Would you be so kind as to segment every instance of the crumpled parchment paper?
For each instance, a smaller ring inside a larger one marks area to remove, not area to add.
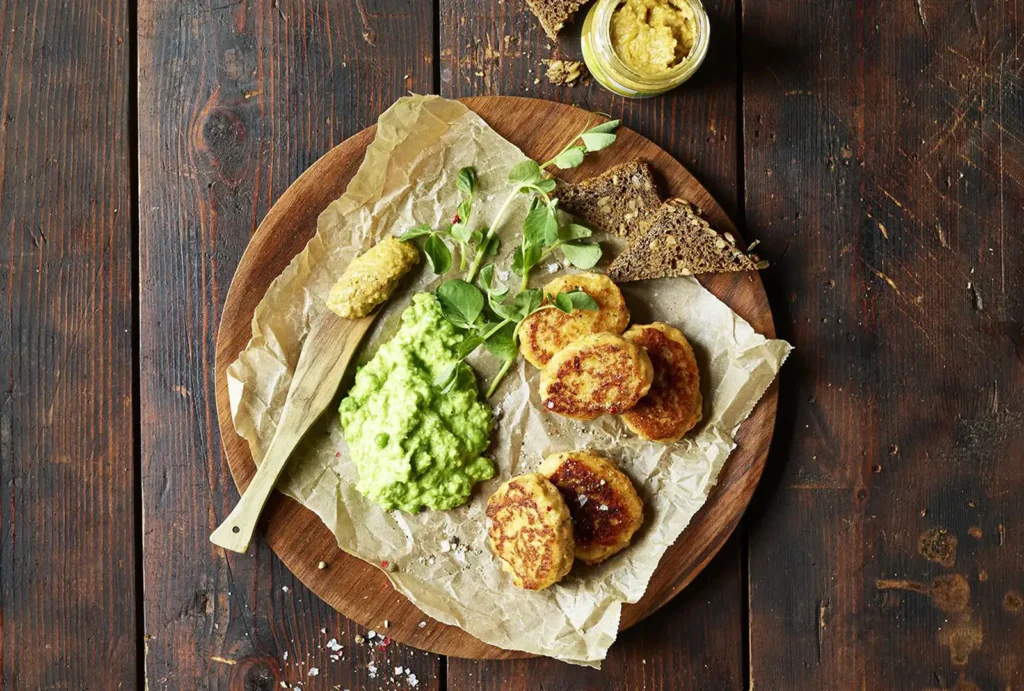
[[[395,587],[432,618],[461,627],[486,643],[597,667],[616,637],[622,603],[640,599],[659,561],[703,503],[734,446],[735,431],[770,384],[792,347],[786,341],[765,339],[694,279],[670,279],[625,285],[626,297],[636,323],[663,320],[683,330],[697,353],[705,399],[703,423],[679,443],[668,446],[646,442],[627,432],[618,418],[607,416],[587,425],[551,415],[540,407],[536,388],[537,371],[521,360],[491,400],[498,418],[491,453],[499,472],[493,480],[477,485],[470,502],[450,512],[427,511],[414,515],[384,511],[353,489],[358,475],[339,430],[337,410],[330,410],[292,458],[278,487],[316,513],[333,532],[343,550],[375,564],[387,559],[397,569],[387,574]],[[475,224],[492,218],[508,192],[507,171],[527,156],[460,103],[435,97],[413,96],[401,99],[380,117],[377,134],[347,192],[320,215],[317,234],[270,287],[254,314],[252,340],[227,371],[234,424],[258,463],[273,435],[309,323],[322,311],[329,289],[351,259],[379,239],[422,222],[436,227],[451,216],[459,200],[454,177],[461,166],[474,166],[480,183],[472,219]],[[547,453],[589,447],[614,459],[634,481],[645,503],[645,523],[629,548],[595,568],[578,564],[562,582],[540,593],[516,589],[488,549],[484,513],[487,499],[501,481],[534,469]],[[437,278],[421,269],[391,301],[364,345],[363,361],[396,329],[397,319],[415,291],[428,288]],[[497,275],[505,276],[527,206],[523,199],[503,225]],[[496,365],[484,352],[471,361],[485,386]],[[550,279],[561,268],[547,262],[535,269],[534,287]],[[455,539],[457,548],[444,550],[441,543]]]

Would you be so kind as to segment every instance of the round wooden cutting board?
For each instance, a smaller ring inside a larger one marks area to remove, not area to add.
[[[323,156],[290,186],[266,216],[244,253],[229,290],[221,320],[216,356],[217,400],[221,437],[232,475],[240,491],[248,485],[256,470],[246,441],[235,433],[231,418],[225,370],[250,340],[252,314],[268,287],[315,232],[318,214],[333,200],[342,195],[361,162],[375,131],[373,126],[349,138]],[[394,592],[381,569],[342,552],[328,528],[310,511],[275,492],[260,522],[271,548],[308,588],[347,617],[365,626],[382,632],[385,618],[391,623],[386,633],[396,641],[441,654],[472,658],[515,658],[527,655],[490,646],[461,630],[427,618],[403,596]],[[744,512],[762,472],[773,431],[778,393],[774,383],[739,430],[737,444],[705,506],[664,556],[642,600],[624,607],[620,628],[625,629],[653,613],[690,582],[726,542]],[[548,160],[572,136],[595,122],[592,114],[574,107],[541,100],[506,97],[482,97],[463,100],[493,128],[536,160]],[[718,229],[736,231],[724,211],[688,171],[655,143],[623,127],[615,146],[588,157],[580,168],[559,174],[570,182],[592,176],[619,162],[639,158],[649,161],[660,176],[665,193],[695,202]],[[759,275],[748,273],[711,276],[701,282],[767,338],[775,335],[770,309]],[[318,569],[321,560],[330,566]]]

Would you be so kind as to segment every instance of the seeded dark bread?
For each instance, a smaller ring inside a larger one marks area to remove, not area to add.
[[[564,185],[557,193],[561,208],[595,229],[608,233],[631,239],[639,236],[659,213],[661,206],[661,198],[650,167],[645,161],[634,160],[613,167],[602,174],[575,184]]]
[[[731,233],[720,233],[699,215],[699,211],[687,201],[674,197],[663,204],[662,209],[644,233],[633,241],[609,266],[608,275],[616,283],[650,279],[712,273],[751,271],[766,267],[756,255],[744,253],[736,247],[736,242]]]
[[[531,11],[537,16],[549,38],[554,41],[565,22],[570,20],[576,12],[588,0],[526,0]]]

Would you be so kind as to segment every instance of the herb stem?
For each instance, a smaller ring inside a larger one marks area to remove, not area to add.
[[[494,393],[502,380],[509,370],[513,363],[517,360],[517,356],[515,356],[506,360],[492,381],[486,393],[485,397],[490,398]]]
[[[477,248],[476,254],[468,272],[465,280],[470,283],[474,281],[483,259],[490,240],[496,231],[511,204],[520,192],[520,188],[517,187],[510,193],[494,218],[487,232]]]
[[[549,246],[541,255],[539,260],[542,260],[546,258],[563,244],[563,240],[560,240],[555,243]]]
[[[555,160],[571,148],[581,136],[589,130],[590,126],[590,121],[588,118],[587,126],[580,133],[570,140],[566,146],[554,157],[548,161],[540,165],[541,170],[545,169],[549,166],[554,164]]]
[[[506,318],[504,320],[495,326],[487,332],[482,338],[485,342],[488,339],[499,330],[509,323],[512,323],[512,319]]]

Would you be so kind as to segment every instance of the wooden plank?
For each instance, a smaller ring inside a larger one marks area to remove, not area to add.
[[[568,29],[560,49],[547,40],[523,2],[440,0],[441,94],[450,97],[492,94],[519,95],[556,100],[621,117],[628,126],[653,139],[693,172],[734,219],[736,207],[736,47],[731,29],[736,25],[734,1],[721,0],[705,3],[716,29],[724,26],[723,39],[714,42],[704,67],[692,83],[667,96],[648,100],[628,100],[611,94],[594,82],[570,88],[551,85],[545,77],[543,59],[565,57],[580,59],[577,29]],[[698,578],[671,606],[625,635],[612,650],[601,674],[544,659],[479,663],[452,658],[448,662],[448,689],[519,689],[529,680],[531,688],[580,689],[660,688],[742,688],[743,596],[738,539],[729,543],[704,576]]]
[[[750,538],[751,675],[754,688],[1010,689],[1024,682],[1024,618],[1020,612],[1024,515],[1024,380],[1020,377],[1024,354],[1021,210],[1024,205],[1024,96],[1020,44],[1024,3],[938,0],[896,3],[787,3],[753,0],[743,4],[746,224],[775,266],[766,273],[781,334],[797,347],[784,375],[772,476]]]
[[[16,0],[0,4],[0,299],[0,688],[133,688],[137,683],[132,412],[131,274],[132,206],[128,127],[129,40],[125,2],[72,3]]]
[[[309,688],[373,688],[389,682],[393,665],[414,671],[421,689],[438,688],[439,658],[395,645],[382,649],[362,641],[366,631],[350,623],[302,587],[259,537],[248,555],[226,555],[207,539],[238,497],[222,454],[215,413],[214,347],[220,309],[237,262],[250,236],[272,203],[299,174],[335,144],[375,121],[377,114],[409,89],[432,91],[432,6],[423,3],[266,0],[144,0],[139,7],[139,71],[142,474],[145,528],[146,670],[149,689],[279,688],[280,681]],[[335,662],[326,644],[332,638],[345,647]]]

